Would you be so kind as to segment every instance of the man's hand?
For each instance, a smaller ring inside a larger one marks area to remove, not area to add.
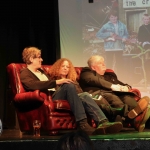
[[[129,90],[130,89],[126,86],[124,86],[117,84],[118,85],[112,84],[111,89],[114,91],[121,91],[128,92]]]
[[[111,89],[114,91],[121,91],[121,87],[118,83],[118,85],[112,84]]]
[[[121,86],[121,91],[128,92],[129,90],[130,89],[126,86]]]
[[[56,84],[59,85],[66,83],[75,83],[73,81],[69,79],[64,78],[62,79],[56,80]]]

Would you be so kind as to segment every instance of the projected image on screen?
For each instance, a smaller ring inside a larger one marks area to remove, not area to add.
[[[113,69],[118,76],[119,79],[126,82],[134,87],[136,87],[146,93],[150,91],[150,71],[149,67],[150,61],[150,16],[150,1],[148,0],[95,0],[91,3],[87,0],[63,0],[63,2],[59,0],[59,11],[60,31],[61,53],[61,57],[66,57],[72,60],[73,64],[76,66],[87,66],[87,61],[90,56],[95,55],[102,55],[105,59],[106,64],[107,68]]]

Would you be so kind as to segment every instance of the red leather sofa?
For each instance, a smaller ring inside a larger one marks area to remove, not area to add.
[[[24,89],[20,80],[20,70],[27,66],[25,65],[27,64],[16,63],[12,63],[7,66],[7,70],[9,79],[9,83],[12,90],[13,96],[12,100],[14,104],[19,124],[20,130],[22,132],[32,132],[33,130],[33,120],[37,120],[35,119],[41,120],[41,130],[44,131],[50,135],[56,135],[67,130],[72,130],[76,129],[76,125],[74,116],[70,109],[69,103],[65,100],[58,100],[52,101],[50,93],[44,93],[38,90],[36,90],[32,92],[28,92]],[[133,92],[136,92],[137,95],[140,95],[134,98],[138,100],[141,95],[140,94],[139,90],[135,89],[132,89]],[[52,65],[44,65],[42,66],[43,70],[48,71],[51,66]],[[82,68],[83,67],[75,67],[76,70],[79,76]],[[93,121],[91,121],[91,125],[95,126]],[[113,71],[111,70],[106,70],[109,71]]]

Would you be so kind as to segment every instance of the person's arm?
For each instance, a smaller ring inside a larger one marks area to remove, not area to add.
[[[112,84],[112,83],[105,80],[100,76],[98,75],[96,75],[91,71],[92,72],[88,71],[90,72],[85,72],[81,73],[80,78],[80,83],[81,81],[83,85],[84,84],[88,86],[95,87],[97,87],[101,89],[106,89],[114,91],[119,91],[121,90],[120,85],[114,84]]]
[[[20,78],[23,85],[25,89],[30,91],[31,89],[31,91],[36,90],[45,90],[47,89],[56,87],[56,82],[55,80],[47,81],[40,81],[34,74],[27,70],[23,70],[20,75]]]
[[[107,25],[103,25],[103,27],[97,32],[96,37],[103,39],[105,39],[112,36],[114,34],[112,32],[108,31],[107,30]]]
[[[110,80],[111,78],[111,83],[116,84],[120,86],[120,90],[123,91],[129,91],[132,87],[126,83],[122,82],[123,81],[118,80],[117,75],[113,72],[107,72],[106,75],[107,73],[107,77],[108,75]]]
[[[128,37],[129,36],[128,31],[126,25],[124,25],[124,33],[123,38],[125,41]]]
[[[27,69],[25,69],[21,71],[20,78],[23,85],[25,89],[29,91],[32,90],[32,91],[35,90],[44,90],[54,88],[57,86],[55,85],[60,85],[66,83],[70,83],[74,82],[69,79],[63,79],[55,80],[41,81],[30,71]]]
[[[95,72],[89,71],[83,71],[85,72],[81,72],[80,77],[80,82],[81,82],[85,85],[87,85],[93,87],[105,88],[111,90],[112,83],[109,82],[105,80],[100,76],[97,76],[93,73]]]
[[[143,43],[143,39],[142,26],[139,27],[138,36],[138,41],[140,45]]]

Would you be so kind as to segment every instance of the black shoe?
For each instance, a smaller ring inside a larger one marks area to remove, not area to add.
[[[123,126],[121,122],[106,122],[104,123],[99,125],[93,134],[99,135],[100,134],[112,134],[117,133],[122,130]]]

